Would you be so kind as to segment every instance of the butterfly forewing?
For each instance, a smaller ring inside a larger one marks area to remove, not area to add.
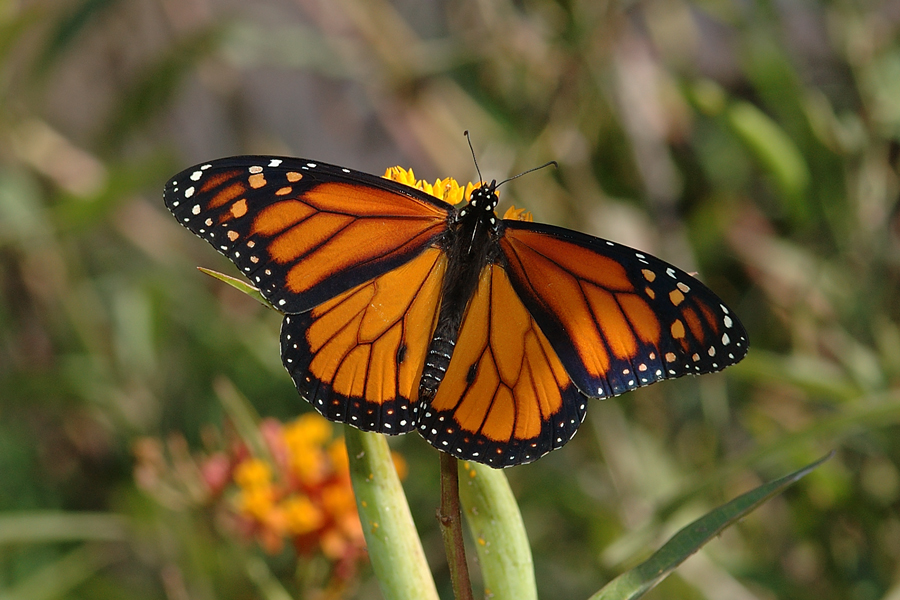
[[[508,264],[513,287],[548,338],[579,390],[592,397],[612,396],[668,378],[717,371],[741,360],[747,352],[746,334],[741,324],[711,291],[690,275],[650,255],[601,239],[547,225],[505,220],[500,245]]]
[[[357,285],[398,267],[431,246],[444,232],[453,207],[416,190],[374,176],[331,165],[293,158],[257,157],[237,157],[208,162],[184,171],[168,182],[163,195],[167,206],[181,223],[231,259],[274,306],[287,313],[303,312]]]

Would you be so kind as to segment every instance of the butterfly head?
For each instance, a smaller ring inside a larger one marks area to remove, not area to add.
[[[490,220],[492,225],[496,223],[496,219],[495,210],[499,202],[499,198],[496,190],[497,184],[496,180],[492,180],[489,184],[485,183],[472,191],[468,203],[461,211],[460,216],[465,216],[470,213],[479,218]]]

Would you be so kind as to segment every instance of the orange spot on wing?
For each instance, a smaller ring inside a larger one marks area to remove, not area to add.
[[[502,270],[496,270],[491,280],[491,320],[490,343],[492,352],[502,379],[507,382],[514,382],[518,380],[523,361],[525,348],[523,342],[526,334],[533,325],[530,316],[518,298]]]
[[[248,182],[251,188],[258,189],[265,186],[267,182],[263,173],[256,173],[248,176]]]
[[[291,171],[286,173],[286,177],[289,182],[295,183],[303,178],[302,174],[298,172]]]
[[[291,193],[293,189],[291,186],[286,186],[277,190],[275,193],[276,196],[283,196],[287,195]]]
[[[236,202],[229,208],[230,212],[234,218],[239,218],[245,216],[248,210],[246,199],[241,199]]]
[[[704,303],[697,301],[696,304],[700,308],[707,323],[711,327],[714,332],[718,333],[720,329],[717,315],[711,308]]]
[[[342,364],[342,359],[355,345],[355,329],[362,317],[361,312],[354,315],[348,306],[347,309],[340,311],[351,316],[350,320],[344,321],[345,327],[322,327],[322,335],[318,335],[312,329],[322,323],[315,322],[306,335],[308,340],[319,342],[316,347],[310,342],[314,356],[309,367],[310,372],[322,381],[334,383],[338,369]],[[344,386],[344,391],[353,386]],[[345,383],[347,378],[345,373]]]
[[[680,290],[676,289],[669,292],[669,298],[673,305],[677,307],[679,305],[683,302],[685,298],[683,293]]]
[[[459,401],[452,403],[457,407],[453,415],[462,429],[471,432],[476,432],[480,430],[491,404],[491,399],[499,385],[499,378],[495,366],[488,356],[482,356],[478,364],[476,376],[476,382],[471,389],[461,396]],[[440,409],[437,405],[433,407]]]
[[[683,322],[679,319],[676,319],[672,324],[670,329],[671,329],[672,336],[676,339],[683,339],[685,335],[685,330]]]

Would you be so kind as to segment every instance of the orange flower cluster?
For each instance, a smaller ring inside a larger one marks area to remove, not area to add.
[[[361,559],[365,558],[365,542],[350,481],[348,456],[342,438],[334,438],[332,424],[316,413],[308,413],[285,425],[271,418],[262,421],[254,444],[242,439],[227,445],[229,450],[216,450],[200,457],[192,456],[183,437],[172,437],[165,447],[158,439],[146,438],[135,444],[137,484],[172,509],[210,507],[216,510],[223,522],[257,540],[268,553],[277,554],[289,542],[302,557],[325,556],[333,565],[333,576],[344,582],[352,578]],[[209,446],[223,447],[220,434],[205,435]],[[406,465],[396,456],[395,463],[402,476]]]
[[[263,422],[261,429],[272,460],[247,455],[236,462],[230,476],[237,487],[234,505],[239,519],[244,528],[256,535],[263,547],[272,554],[280,551],[286,538],[291,540],[300,554],[308,555],[320,549],[325,556],[335,561],[353,560],[364,554],[365,544],[350,482],[346,450],[342,439],[333,439],[332,425],[317,414],[307,414],[286,425],[270,419]]]

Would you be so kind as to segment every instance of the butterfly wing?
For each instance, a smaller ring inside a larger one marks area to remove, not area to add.
[[[363,430],[392,434],[403,433],[414,429],[418,410],[418,389],[427,350],[437,319],[442,284],[446,267],[446,256],[439,249],[431,248],[397,268],[351,289],[305,313],[286,316],[282,327],[281,340],[283,361],[301,395],[326,417],[334,421],[347,422]]]
[[[260,289],[264,296],[286,315],[281,332],[282,359],[302,397],[329,419],[384,433],[401,433],[414,427],[418,385],[440,300],[446,257],[438,247],[455,208],[414,189],[378,177],[340,167],[293,158],[246,156],[217,160],[185,170],[166,185],[163,199],[178,221],[230,258]]]
[[[448,218],[456,209],[414,189],[375,176],[327,164],[297,158],[244,156],[217,160],[187,169],[169,181],[164,190],[164,202],[180,223],[204,239],[236,264],[272,304],[285,313],[300,313],[402,265],[436,242],[446,230]]]
[[[508,267],[513,288],[553,347],[577,387],[590,397],[609,397],[668,378],[718,371],[741,360],[748,350],[746,333],[740,322],[712,291],[685,272],[661,260],[622,245],[554,226],[518,221],[504,221],[499,244]]]
[[[434,397],[424,414],[419,415],[419,432],[434,446],[459,458],[501,467],[530,462],[568,442],[584,418],[586,398],[575,387],[547,338],[516,293],[505,270],[498,264],[489,264],[482,269],[477,287],[465,311],[450,362]]]

